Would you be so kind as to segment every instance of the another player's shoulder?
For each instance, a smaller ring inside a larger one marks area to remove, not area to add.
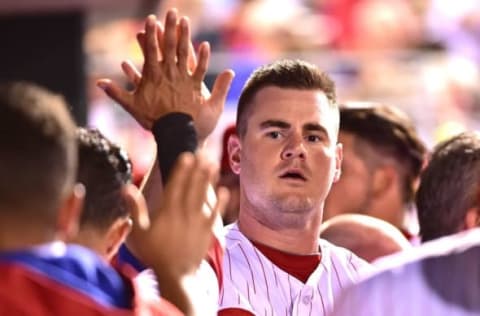
[[[354,254],[349,250],[345,248],[337,246],[328,241],[324,239],[319,239],[320,250],[322,254],[322,258],[328,258],[330,257],[337,260],[346,261],[350,261],[359,260],[365,262],[365,261],[361,259]]]
[[[336,267],[336,268],[341,267],[347,270],[350,270],[355,273],[363,275],[370,274],[372,271],[372,267],[369,263],[355,255],[354,253],[347,249],[342,247],[337,246],[324,239],[320,239],[319,241],[322,257],[322,261],[324,265],[330,263]]]
[[[4,286],[0,294],[1,305],[3,309],[2,315],[7,314],[5,309],[7,304],[11,311],[23,308],[24,302],[28,301],[33,310],[36,308],[48,311],[48,315],[62,315],[71,314],[72,309],[76,311],[78,315],[117,315],[116,312],[124,312],[132,307],[132,298],[130,282],[125,281],[119,274],[92,251],[83,247],[56,242],[18,251],[4,252],[0,253],[0,280]],[[60,301],[63,304],[55,304]],[[18,293],[22,293],[19,297]]]

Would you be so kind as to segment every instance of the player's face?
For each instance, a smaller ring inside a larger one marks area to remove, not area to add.
[[[339,132],[339,141],[343,146],[342,174],[340,178],[332,187],[325,202],[324,221],[338,214],[351,213],[364,213],[368,211],[369,206],[372,196],[372,174],[368,169],[364,161],[355,151],[354,146],[355,136],[349,132]]]
[[[321,219],[321,212],[325,198],[340,167],[341,159],[341,145],[337,145],[338,113],[332,110],[324,93],[319,90],[308,90],[286,89],[275,87],[265,87],[257,93],[253,101],[248,119],[247,130],[237,149],[239,154],[239,169],[241,185],[241,209],[252,213],[251,215],[264,224],[272,226],[298,226],[305,225],[305,221],[315,215]]]

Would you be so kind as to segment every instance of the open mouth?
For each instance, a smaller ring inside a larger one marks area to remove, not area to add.
[[[299,172],[292,171],[288,171],[280,176],[281,179],[288,179],[297,180],[306,181],[306,179],[304,175]]]

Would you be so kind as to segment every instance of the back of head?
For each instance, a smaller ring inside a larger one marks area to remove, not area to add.
[[[122,192],[125,184],[130,183],[132,175],[132,164],[125,151],[102,135],[97,129],[77,128],[77,138],[79,146],[79,166],[77,176],[77,181],[85,185],[86,190],[86,194],[80,221],[80,229],[87,227],[98,229],[100,232],[106,230],[116,219],[127,216],[129,212],[125,199]]]
[[[250,106],[256,94],[263,88],[270,86],[303,90],[320,90],[324,92],[331,105],[336,109],[336,95],[334,83],[326,73],[321,71],[317,66],[301,60],[280,60],[275,62],[261,67],[254,71],[246,83],[243,89],[238,103],[236,124],[239,137],[243,137],[247,129],[247,122],[251,107]]]
[[[413,202],[418,178],[420,174],[427,151],[425,144],[421,141],[412,122],[407,115],[397,108],[381,104],[373,104],[362,106],[352,106],[346,105],[340,106],[340,131],[349,133],[355,135],[355,151],[365,162],[368,167],[373,170],[389,158],[393,160],[402,180],[402,196],[404,204],[409,204]]]
[[[480,189],[480,133],[468,132],[456,136],[437,145],[433,152],[429,163],[422,174],[419,188],[416,199],[422,242],[458,232],[463,229],[464,221],[467,212],[470,208],[478,206]]]
[[[77,155],[75,139],[75,125],[67,109],[63,98],[35,85],[22,82],[0,84],[0,216],[4,218],[15,218],[26,223],[33,221],[53,224],[56,219],[57,212],[63,200],[73,187],[77,160]]]
[[[365,260],[371,262],[381,257],[410,248],[410,243],[397,228],[385,221],[369,216],[357,214],[344,214],[338,215],[323,223],[321,227],[320,237],[329,241],[338,246],[346,248]]]

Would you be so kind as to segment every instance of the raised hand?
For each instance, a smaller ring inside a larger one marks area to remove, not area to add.
[[[217,192],[218,199],[216,205],[210,210],[203,208],[207,195],[207,188],[214,175],[214,170],[205,157],[198,154],[184,153],[179,158],[170,179],[165,188],[161,206],[152,216],[149,229],[135,232],[141,235],[142,242],[136,250],[138,255],[151,267],[155,270],[162,269],[168,273],[180,277],[196,271],[201,261],[204,257],[211,242],[213,226],[216,218],[224,209],[228,200],[228,191],[224,188]]]
[[[143,51],[145,58],[142,74],[138,73],[130,63],[123,63],[121,67],[136,87],[133,91],[128,91],[108,79],[102,79],[98,81],[98,85],[105,90],[108,95],[117,102],[127,111],[146,129],[151,129],[155,121],[162,116],[172,112],[181,112],[189,114],[193,117],[199,138],[202,141],[212,132],[223,110],[225,101],[234,73],[230,70],[224,71],[217,77],[211,95],[202,83],[207,70],[210,54],[209,44],[205,42],[200,45],[198,53],[198,63],[192,58],[190,36],[190,28],[188,19],[184,17],[178,20],[176,10],[169,10],[166,17],[164,34],[157,23],[155,16],[149,16],[146,20]]]

